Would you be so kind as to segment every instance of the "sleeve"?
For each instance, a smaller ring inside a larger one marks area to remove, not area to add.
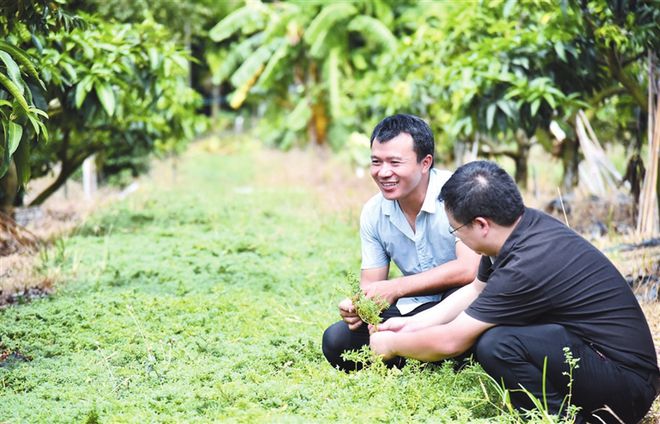
[[[516,269],[498,268],[489,275],[488,283],[477,299],[465,310],[468,315],[483,322],[501,325],[527,325],[543,316],[551,308],[551,301],[545,294],[539,281],[533,281]],[[483,257],[482,264],[485,258],[490,263],[489,257]],[[480,266],[479,274],[481,278],[481,266]]]
[[[361,269],[369,269],[378,268],[389,265],[390,259],[382,243],[377,230],[377,218],[374,214],[370,212],[369,203],[362,210],[360,221],[360,228],[361,250],[362,262]]]
[[[490,256],[483,255],[481,258],[478,270],[477,278],[480,280],[478,281],[487,282],[492,272],[492,262]]]

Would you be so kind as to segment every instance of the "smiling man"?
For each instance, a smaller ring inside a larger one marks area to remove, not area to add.
[[[363,208],[360,221],[360,229],[362,260],[360,284],[366,296],[384,298],[391,306],[381,314],[383,318],[411,316],[436,304],[451,291],[472,281],[476,274],[479,257],[448,232],[449,223],[438,197],[443,184],[452,173],[434,170],[434,140],[430,127],[417,116],[399,114],[386,118],[377,125],[371,136],[371,175],[380,190]],[[341,359],[341,353],[369,344],[369,331],[357,314],[349,298],[339,303],[339,310],[342,320],[329,327],[323,335],[323,352],[331,365],[346,371],[358,369],[359,364]],[[404,277],[388,279],[390,262],[395,262]],[[404,363],[398,358],[392,358],[390,364],[397,365]]]
[[[565,399],[571,390],[571,403],[582,408],[576,422],[636,423],[645,415],[655,398],[660,374],[650,331],[639,304],[625,280],[610,261],[597,249],[562,223],[539,211],[525,207],[517,187],[509,175],[493,162],[477,161],[461,166],[443,186],[441,196],[453,233],[469,247],[483,255],[476,281],[458,290],[440,304],[411,318],[393,318],[380,325],[369,341],[372,349],[386,359],[401,355],[431,362],[455,356],[473,347],[477,360],[490,375],[511,390],[511,400],[518,409],[533,409],[534,405],[526,391],[547,405],[550,413],[565,414]],[[565,355],[565,347],[578,362],[569,386],[569,370]]]

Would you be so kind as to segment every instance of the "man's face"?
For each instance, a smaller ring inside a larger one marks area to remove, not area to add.
[[[413,139],[408,133],[401,133],[384,144],[374,139],[371,150],[371,175],[385,198],[389,200],[402,200],[418,189],[424,174],[428,172],[432,159],[430,155],[418,164],[416,154],[413,149]]]
[[[482,240],[479,236],[477,225],[474,220],[470,222],[466,223],[457,222],[451,213],[445,209],[449,225],[450,225],[452,235],[458,238],[467,246],[472,250],[480,254],[487,254],[480,250],[484,247],[482,244]]]

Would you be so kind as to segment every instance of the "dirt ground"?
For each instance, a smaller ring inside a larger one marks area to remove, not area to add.
[[[57,283],[61,278],[61,270],[43,267],[44,252],[55,249],[59,238],[69,233],[84,222],[85,218],[108,203],[122,197],[122,190],[110,188],[101,188],[90,199],[84,195],[81,184],[71,180],[40,207],[17,208],[13,219],[4,214],[0,216],[0,307],[22,302],[50,294],[56,287]],[[50,182],[49,177],[30,182],[29,192],[26,202]]]

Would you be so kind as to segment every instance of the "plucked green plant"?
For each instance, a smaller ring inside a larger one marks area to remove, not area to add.
[[[350,274],[349,279],[353,294],[351,298],[353,304],[359,317],[366,323],[376,326],[382,321],[380,314],[390,306],[388,302],[380,297],[377,296],[373,298],[366,297],[360,286],[360,282],[356,275]]]

